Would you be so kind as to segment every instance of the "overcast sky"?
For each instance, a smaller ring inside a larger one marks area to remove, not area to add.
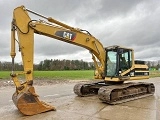
[[[23,5],[27,8],[48,17],[51,17],[67,24],[74,27],[88,30],[90,33],[100,40],[101,43],[105,46],[115,45],[119,45],[135,49],[135,58],[145,60],[160,60],[160,0],[0,0],[0,61],[11,61],[10,54],[10,27],[12,19],[12,15],[13,9],[19,6]],[[35,35],[35,63],[45,59],[75,59],[87,61],[92,61],[90,53],[86,49],[73,45],[50,38],[43,36]],[[16,62],[20,62],[21,60],[20,54],[17,52]],[[39,19],[39,17],[36,18]]]

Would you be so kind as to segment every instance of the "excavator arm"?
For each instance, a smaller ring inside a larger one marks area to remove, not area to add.
[[[22,113],[26,115],[32,115],[51,110],[55,110],[55,108],[45,103],[38,100],[38,96],[35,92],[33,85],[32,87],[33,82],[33,78],[34,48],[34,33],[46,36],[72,44],[80,46],[89,50],[89,51],[92,55],[92,58],[94,62],[96,67],[96,71],[95,78],[100,79],[104,78],[103,77],[104,68],[105,54],[105,50],[103,46],[95,37],[91,35],[88,31],[74,28],[69,26],[54,19],[50,17],[46,17],[27,9],[23,6],[21,6],[14,9],[13,16],[11,34],[11,54],[12,62],[13,66],[11,76],[13,80],[16,87],[16,91],[13,95],[12,99],[15,104]],[[14,73],[14,59],[16,55],[15,45],[15,41],[17,41],[19,45],[19,50],[21,53],[24,68],[24,72],[18,73]],[[30,12],[43,18],[47,20],[47,22],[43,20],[32,20],[29,16],[28,12]],[[21,83],[19,79],[18,80],[18,75],[22,74],[26,75],[25,76],[25,81]],[[100,66],[97,61],[97,60],[97,58],[100,63]],[[17,36],[18,39],[16,39],[16,34]],[[30,107],[27,106],[29,105]]]
[[[46,19],[50,22],[54,23],[55,24],[48,23],[44,21],[40,20],[31,20],[29,16],[27,11],[31,12],[35,14],[35,13],[30,10],[24,8],[24,6],[22,6],[15,9],[13,15],[12,28],[11,57],[14,58],[15,56],[15,30],[17,31],[20,49],[21,52],[25,71],[33,71],[34,43],[34,33],[54,38],[61,41],[80,46],[89,50],[93,57],[91,58],[95,59],[94,61],[97,67],[98,75],[95,77],[101,79],[104,67],[105,55],[105,50],[103,46],[95,37],[91,35],[88,31],[74,28],[67,25],[49,17],[49,18],[43,16]],[[101,64],[99,66],[96,60],[97,58]],[[29,79],[32,79],[32,76],[30,76]],[[37,16],[38,15],[42,17],[42,16],[36,13]]]

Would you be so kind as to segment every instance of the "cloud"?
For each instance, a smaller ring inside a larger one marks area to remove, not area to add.
[[[76,53],[80,51],[86,50],[84,48],[74,45],[64,42],[54,39],[50,38],[47,38],[43,36],[44,37],[40,36],[36,36],[35,41],[35,53],[41,55],[46,55],[48,56],[57,55],[55,56],[60,55],[64,55]]]
[[[160,7],[160,1],[156,0],[119,0],[82,0],[81,1],[75,0],[60,0],[56,1],[46,0],[31,0],[33,1],[25,0],[6,0],[4,1],[0,1],[0,9],[1,13],[0,32],[0,49],[1,47],[0,55],[1,59],[0,61],[4,60],[9,61],[10,45],[10,29],[12,18],[12,13],[14,8],[21,5],[25,5],[25,7],[36,12],[48,17],[52,17],[58,20],[76,28],[86,29],[94,36],[105,46],[115,45],[119,45],[135,49],[136,60],[137,59],[151,60],[149,59],[160,60],[159,54],[160,52],[159,48],[160,44]],[[91,57],[88,52],[88,51],[83,48],[50,38],[40,35],[35,35],[35,61],[37,62],[41,60],[49,58],[52,59],[56,58],[57,59],[84,59],[90,61]],[[36,19],[40,18],[30,14],[31,18]],[[18,55],[17,61],[21,61],[20,55]]]

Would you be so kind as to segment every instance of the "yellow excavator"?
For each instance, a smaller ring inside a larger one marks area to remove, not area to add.
[[[80,46],[87,49],[90,52],[95,65],[95,74],[94,76],[96,80],[95,82],[87,83],[80,83],[75,85],[73,89],[75,94],[79,96],[86,96],[98,94],[99,99],[109,104],[117,104],[144,97],[154,94],[155,88],[152,83],[138,82],[128,82],[132,80],[149,79],[149,73],[147,65],[145,65],[144,61],[134,61],[134,52],[132,49],[118,46],[117,45],[105,47],[93,36],[86,30],[76,28],[69,26],[54,19],[50,17],[46,17],[42,15],[28,9],[23,6],[19,6],[13,10],[13,18],[11,26],[11,48],[12,68],[11,76],[14,83],[16,87],[16,90],[12,97],[13,102],[20,112],[25,115],[32,115],[45,112],[47,111],[56,110],[55,107],[48,104],[44,102],[39,100],[37,95],[33,86],[33,80],[34,46],[34,34],[38,34],[46,36],[72,44]],[[21,53],[24,70],[23,72],[14,72],[14,64],[16,53],[16,42],[18,43],[19,49]],[[29,13],[33,14],[42,18],[44,20],[33,20],[29,17]],[[19,75],[25,75],[25,81],[21,82],[18,78]]]

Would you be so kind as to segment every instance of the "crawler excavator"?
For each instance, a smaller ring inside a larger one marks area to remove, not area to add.
[[[33,86],[33,77],[34,43],[34,34],[38,34],[53,38],[54,40],[58,40],[86,48],[90,52],[95,65],[95,74],[94,76],[97,80],[94,82],[81,84],[81,83],[75,85],[73,89],[75,94],[79,96],[86,96],[98,94],[99,99],[109,104],[116,104],[148,96],[154,94],[155,88],[152,83],[138,82],[128,82],[132,80],[149,79],[149,73],[147,65],[145,65],[144,61],[134,61],[134,52],[132,49],[119,46],[115,45],[113,46],[105,47],[93,36],[86,30],[76,28],[69,26],[54,19],[50,17],[46,17],[33,11],[28,9],[23,6],[19,6],[13,10],[13,18],[11,26],[11,48],[12,68],[11,76],[14,83],[16,87],[16,90],[12,97],[13,102],[20,112],[25,115],[32,115],[48,111],[55,110],[55,107],[48,104],[44,102],[39,100],[37,95]],[[16,42],[18,43],[19,49],[21,53],[24,70],[23,72],[14,72],[14,64],[16,53]],[[29,13],[33,14],[41,18],[43,20],[33,20],[29,17]],[[19,75],[24,75],[26,80],[22,82],[19,80]]]

